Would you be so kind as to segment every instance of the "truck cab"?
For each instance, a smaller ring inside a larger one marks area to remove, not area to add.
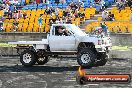
[[[55,24],[54,26],[53,24],[50,30],[50,33],[47,38],[48,38],[48,40],[51,52],[52,51],[75,51],[77,48],[76,43],[76,39],[75,34],[72,30],[71,32],[70,24],[62,24],[64,25],[59,24]]]
[[[50,51],[55,52],[57,51],[57,52],[65,52],[65,51],[77,51],[78,47],[80,43],[85,43],[86,44],[86,43],[92,43],[96,48],[100,48],[101,51],[100,52],[102,51],[103,52],[103,51],[105,52],[104,50],[106,49],[106,46],[108,45],[109,47],[111,47],[111,43],[110,43],[110,40],[106,38],[110,38],[110,37],[107,37],[105,36],[105,37],[104,36],[103,37],[98,37],[101,36],[101,34],[100,35],[92,34],[91,36],[90,34],[87,34],[81,30],[80,28],[73,24],[53,24],[50,30],[50,33],[49,33],[47,38],[48,38],[49,46],[50,47]],[[107,45],[106,45],[106,42],[108,42]],[[107,41],[104,43],[104,41]],[[96,49],[99,50],[99,49]],[[104,44],[105,44],[105,45]],[[109,45],[108,44],[109,44]],[[103,50],[104,49],[104,50]]]

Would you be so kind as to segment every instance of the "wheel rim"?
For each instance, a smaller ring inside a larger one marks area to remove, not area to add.
[[[81,57],[81,59],[82,63],[86,64],[90,62],[91,60],[90,61],[90,56],[87,54],[83,54]]]
[[[30,63],[32,59],[31,56],[31,54],[27,53],[23,55],[23,61],[26,63]]]

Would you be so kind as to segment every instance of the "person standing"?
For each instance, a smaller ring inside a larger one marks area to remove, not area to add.
[[[104,10],[102,13],[102,19],[103,21],[107,21],[108,19],[108,12]]]
[[[3,26],[4,25],[0,24],[0,32],[4,31],[3,30]]]
[[[41,14],[39,18],[38,17],[38,22],[40,30],[41,33],[41,31],[42,23],[43,19]]]
[[[104,21],[104,24],[100,23],[100,27],[102,28],[102,32],[106,33],[105,34],[106,36],[109,32],[107,25],[106,25]]]
[[[102,0],[100,2],[102,8],[100,9],[104,10],[105,8],[105,2],[106,1]]]

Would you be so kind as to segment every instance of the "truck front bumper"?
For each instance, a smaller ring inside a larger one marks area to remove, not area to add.
[[[107,52],[112,50],[112,46],[102,46],[99,45],[95,46],[95,47],[98,53],[99,52]]]

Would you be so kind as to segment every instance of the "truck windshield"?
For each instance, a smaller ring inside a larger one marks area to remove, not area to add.
[[[82,36],[86,35],[87,34],[80,29],[80,28],[75,25],[71,24],[70,24],[66,26],[66,28],[73,32],[73,33],[77,35]]]

